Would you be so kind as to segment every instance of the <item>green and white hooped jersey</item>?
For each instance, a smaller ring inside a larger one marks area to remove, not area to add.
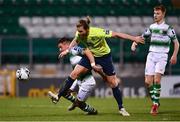
[[[176,41],[177,39],[174,29],[169,25],[164,22],[160,24],[155,23],[150,25],[150,27],[145,31],[143,35],[145,35],[145,37],[150,36],[150,46],[149,51],[154,52],[164,53],[168,53],[170,49],[170,45],[171,41]]]

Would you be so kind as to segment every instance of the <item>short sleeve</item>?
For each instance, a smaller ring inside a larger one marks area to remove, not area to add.
[[[168,30],[167,34],[172,41],[178,40],[177,39],[176,34],[174,29],[172,29],[174,28],[170,26]]]

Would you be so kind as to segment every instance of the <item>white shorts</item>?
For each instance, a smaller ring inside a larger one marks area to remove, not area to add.
[[[77,96],[78,100],[82,101],[86,101],[89,96],[91,95],[92,91],[95,87],[96,83],[94,77],[91,75],[89,75],[82,80],[83,81],[79,80],[75,80],[71,87],[69,88],[73,91],[77,91],[77,90],[79,86],[79,90]]]
[[[167,62],[168,56],[168,54],[164,53],[149,52],[148,56],[147,57],[145,69],[145,75],[155,75],[155,73],[159,73],[164,74]]]

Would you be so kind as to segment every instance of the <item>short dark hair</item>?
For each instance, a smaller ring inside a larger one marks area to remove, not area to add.
[[[64,37],[58,40],[58,44],[61,43],[67,42],[70,43],[72,41],[68,38]]]
[[[166,13],[166,9],[164,5],[157,5],[159,6],[155,6],[154,9],[155,10],[160,10],[164,13]]]

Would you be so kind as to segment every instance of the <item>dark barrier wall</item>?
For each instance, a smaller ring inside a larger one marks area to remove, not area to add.
[[[18,86],[17,91],[18,89],[18,95],[16,96],[24,97],[28,96],[29,97],[39,97],[46,96],[48,91],[50,90],[55,92],[56,91],[60,88],[59,87],[63,82],[65,78],[33,78],[28,81],[24,82],[20,81],[18,82]],[[123,92],[123,96],[126,97],[145,97],[147,94],[145,88],[144,82],[144,78],[142,77],[135,77],[137,78],[131,77],[122,78],[122,81],[119,87]],[[102,97],[112,97],[112,92],[111,88],[106,85],[101,79],[102,78],[96,78],[97,84],[95,90],[92,92],[92,96],[104,98]]]

